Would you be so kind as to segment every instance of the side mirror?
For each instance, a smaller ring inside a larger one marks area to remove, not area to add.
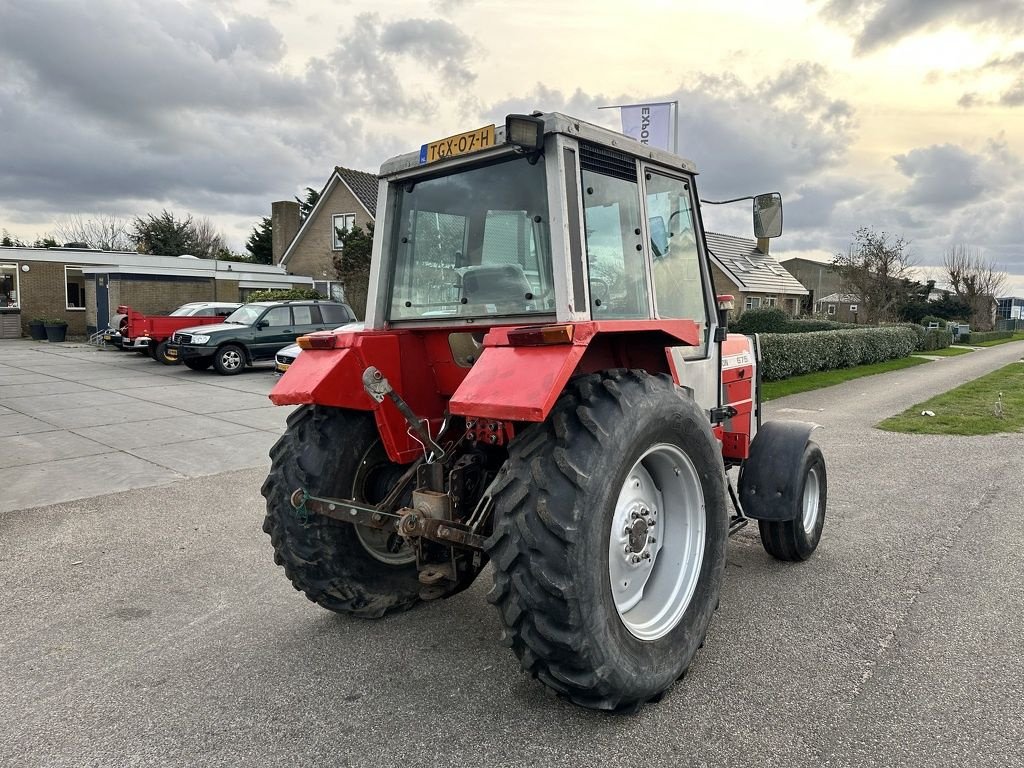
[[[778,237],[782,234],[783,220],[783,208],[781,194],[777,193],[768,193],[753,197],[753,230],[756,238],[773,238]]]
[[[269,327],[269,321],[262,319],[258,321],[256,326],[258,330],[263,329]]]

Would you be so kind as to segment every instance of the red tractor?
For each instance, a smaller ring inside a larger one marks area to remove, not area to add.
[[[494,582],[488,598],[498,609],[506,640],[526,671],[578,705],[620,711],[656,699],[686,671],[704,639],[721,591],[727,536],[755,518],[767,553],[784,561],[805,560],[816,548],[824,525],[827,469],[807,423],[761,422],[757,340],[725,331],[730,296],[716,299],[691,162],[559,113],[533,113],[426,145],[383,164],[365,327],[303,336],[302,353],[270,394],[275,404],[300,404],[272,453],[264,528],[292,585],[329,610],[373,619],[464,590],[490,561]],[[758,238],[781,234],[781,198],[774,194],[754,197],[754,226]],[[739,469],[735,491],[727,472]]]

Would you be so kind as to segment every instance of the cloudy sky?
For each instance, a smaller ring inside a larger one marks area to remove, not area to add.
[[[617,128],[617,114],[596,107],[631,101],[680,100],[680,151],[701,168],[700,191],[709,200],[778,189],[786,201],[786,233],[772,245],[777,255],[826,255],[846,248],[856,228],[866,226],[904,236],[922,266],[940,264],[944,250],[957,243],[976,247],[1011,273],[1010,290],[1024,297],[1024,4],[1019,0],[644,0],[628,4],[598,0],[376,0],[0,0],[0,227],[31,240],[67,214],[136,215],[166,208],[211,217],[239,251],[248,231],[274,200],[289,198],[306,186],[321,187],[334,164],[374,171],[388,157],[430,140],[502,119],[508,111],[558,110]],[[704,214],[711,229],[748,234],[748,212],[711,209]]]

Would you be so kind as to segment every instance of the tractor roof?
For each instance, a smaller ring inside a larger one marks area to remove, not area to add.
[[[563,134],[608,147],[670,167],[696,173],[696,167],[693,162],[672,153],[643,144],[621,133],[556,112],[546,113],[534,112],[532,116],[542,119],[544,134]],[[421,162],[421,154],[419,150],[394,157],[384,162],[380,170],[381,177],[425,167]],[[430,164],[432,168],[458,164],[485,152],[491,152],[505,144],[505,125],[497,125],[495,129],[495,147]],[[431,141],[440,137],[424,137]]]

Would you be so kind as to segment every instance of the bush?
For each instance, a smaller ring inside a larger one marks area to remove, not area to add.
[[[247,300],[249,302],[266,301],[302,300],[307,299],[321,299],[326,298],[314,289],[298,288],[290,289],[272,289],[257,291],[250,294]]]
[[[1014,331],[1000,331],[978,332],[973,331],[966,334],[959,334],[958,343],[971,343],[976,344],[996,340],[1013,338]]]
[[[793,319],[783,310],[779,308],[748,309],[729,327],[730,331],[747,335],[758,333],[801,333],[861,327],[856,325],[839,323],[825,320]]]
[[[762,353],[762,377],[767,381],[784,379],[796,375],[884,361],[908,356],[918,349],[918,334],[908,326],[890,326],[878,328],[862,328],[802,333],[765,334],[760,337]]]
[[[888,327],[897,327],[906,328],[912,331],[915,335],[917,339],[917,344],[916,351],[930,351],[948,347],[952,342],[952,332],[943,327],[938,329],[928,329],[919,324],[907,323]]]

